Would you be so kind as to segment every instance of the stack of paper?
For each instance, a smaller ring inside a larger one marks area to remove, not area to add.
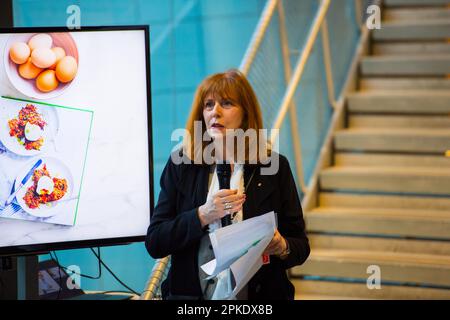
[[[232,297],[234,297],[247,283],[262,265],[262,254],[274,235],[276,228],[276,221],[275,214],[273,211],[223,228],[218,229],[210,234],[210,238],[213,249],[216,258],[200,267],[211,277],[214,277],[221,272],[229,268],[234,279]]]

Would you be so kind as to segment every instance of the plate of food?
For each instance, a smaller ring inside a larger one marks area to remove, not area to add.
[[[69,168],[59,159],[51,157],[42,157],[42,162],[34,171],[29,179],[18,192],[16,196],[17,201],[24,211],[33,216],[41,218],[45,218],[53,216],[60,212],[61,205],[72,200],[73,188],[73,177]],[[34,159],[27,163],[19,173],[15,181],[15,191],[20,185],[22,180],[30,171],[38,160]]]
[[[59,122],[56,108],[48,106],[43,107],[39,105],[31,103],[14,100],[2,99],[0,101],[0,140],[5,147],[10,151],[21,156],[34,156],[48,150],[51,146],[55,147],[55,141],[59,128]]]
[[[60,32],[58,33],[40,33],[14,34],[9,37],[4,48],[4,59],[3,63],[8,78],[13,86],[20,92],[29,97],[43,100],[53,98],[60,95],[70,87],[77,75],[79,62],[79,56],[77,46],[71,34],[67,32]]]

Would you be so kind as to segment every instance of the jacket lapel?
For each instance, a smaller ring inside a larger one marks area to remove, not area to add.
[[[261,212],[262,209],[260,207],[261,203],[273,193],[274,189],[273,182],[270,175],[261,175],[260,172],[261,166],[253,165],[244,165],[244,185],[246,188],[247,199],[244,204],[244,219],[248,219],[258,215],[266,212]]]
[[[181,176],[179,183],[179,191],[183,194],[187,196],[187,198],[191,198],[193,202],[192,205],[198,206],[203,204],[206,200],[208,192],[208,187],[210,166],[204,165],[192,165],[189,170],[186,170]]]

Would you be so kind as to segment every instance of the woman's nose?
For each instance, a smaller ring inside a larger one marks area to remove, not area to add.
[[[221,106],[218,102],[215,102],[215,103],[214,107],[212,111],[213,115],[219,114],[220,115],[222,111]]]

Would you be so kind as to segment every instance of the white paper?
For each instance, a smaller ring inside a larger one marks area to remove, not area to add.
[[[273,237],[276,229],[276,223],[275,214],[273,211],[223,228],[218,229],[210,234],[210,238],[213,249],[216,258],[201,266],[204,272],[208,274],[210,279],[224,270],[230,268],[236,281],[236,285],[233,289],[233,294],[239,291],[258,270],[262,264],[262,254]]]
[[[233,276],[236,284],[234,288],[231,296],[235,297],[248,282],[251,278],[259,269],[262,265],[262,254],[267,246],[270,242],[273,237],[273,234],[264,238],[255,246],[249,249],[248,253],[243,256],[234,262],[230,267]]]

